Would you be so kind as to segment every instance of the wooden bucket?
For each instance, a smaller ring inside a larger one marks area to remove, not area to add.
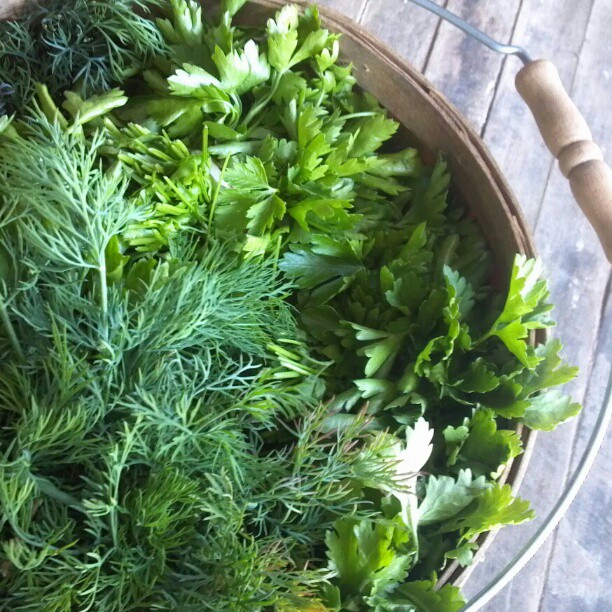
[[[520,253],[534,258],[535,250],[533,240],[520,208],[490,153],[479,136],[448,100],[433,87],[423,75],[389,48],[347,17],[328,9],[321,9],[322,20],[327,28],[342,35],[340,44],[343,60],[353,63],[355,76],[360,87],[374,95],[396,120],[402,124],[405,143],[431,153],[442,153],[449,163],[454,189],[460,196],[485,233],[499,270],[508,279],[515,254]],[[535,433],[519,424],[516,430],[523,440],[524,452],[508,464],[499,480],[510,484],[516,492],[526,470],[535,440]],[[463,585],[477,562],[482,559],[495,534],[490,532],[476,539],[479,548],[472,565],[462,569],[457,562],[451,563],[440,577],[440,584],[451,583],[459,586]],[[237,22],[248,25],[262,24],[287,2],[280,0],[254,0],[238,14]],[[27,0],[0,0],[0,20],[15,16],[17,9],[27,4]],[[205,7],[214,10],[217,3],[213,0],[201,0]],[[545,337],[543,333],[532,338],[532,342],[541,342]],[[302,0],[294,0],[296,4],[306,6],[311,3]]]

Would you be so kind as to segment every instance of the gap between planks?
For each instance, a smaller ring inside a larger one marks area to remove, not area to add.
[[[491,100],[487,110],[484,122],[480,130],[480,134],[483,139],[487,128],[493,107],[496,101],[503,73],[509,58],[505,56],[501,64],[496,80]],[[514,20],[510,34],[506,42],[508,44],[513,44],[513,41],[519,19],[523,9],[524,0],[520,0],[518,8]],[[520,45],[520,40],[518,44]]]
[[[580,63],[580,58],[582,55],[587,38],[587,34],[591,21],[595,4],[595,0],[592,0],[590,7],[587,25],[585,29],[583,40],[582,40],[578,54],[578,59],[575,66],[568,92],[571,98],[575,92],[575,85]],[[542,210],[541,205],[538,210],[534,226],[534,234],[540,222],[540,218]],[[556,162],[554,160],[551,165],[547,179],[547,187],[550,180],[551,174],[556,166]],[[543,203],[546,195],[546,188],[542,200]],[[522,4],[523,0],[521,0]]]
[[[439,17],[435,28],[434,33],[427,52],[425,60],[423,64],[420,68],[421,72],[425,73],[430,63],[434,48],[439,36],[439,35],[443,20]],[[448,8],[449,0],[445,0],[442,4],[444,8]]]
[[[419,71],[425,74],[428,65],[437,40],[438,36],[443,20],[436,16],[436,20],[437,20],[433,35],[430,41],[424,61],[418,67]],[[367,19],[372,0],[364,0],[363,4],[358,14],[357,21],[362,26]],[[410,2],[410,0],[395,0],[404,4],[412,4],[414,10],[426,10],[424,8]],[[446,8],[448,7],[450,0],[444,0],[440,4]]]

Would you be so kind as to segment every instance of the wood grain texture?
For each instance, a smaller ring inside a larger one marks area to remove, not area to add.
[[[366,0],[318,0],[318,5],[327,7],[348,16],[357,21],[363,9]]]
[[[399,0],[367,0],[360,23],[380,39],[391,47],[402,57],[409,60],[418,69],[423,69],[431,51],[431,47],[440,24],[439,18],[407,1]]]
[[[555,535],[540,601],[540,610],[547,612],[556,612],[563,610],[594,612],[606,611],[612,609],[612,584],[609,579],[612,556],[609,543],[612,532],[612,515],[609,510],[612,506],[612,488],[609,483],[612,463],[612,431],[610,431],[597,459],[578,497],[561,523]],[[585,449],[588,438],[604,399],[606,384],[612,372],[612,293],[608,287],[600,332],[593,362],[594,366],[589,377],[588,389],[578,435],[575,440],[574,449],[571,460],[571,470],[576,469],[577,461]]]
[[[554,539],[541,599],[542,609],[547,611],[559,609],[559,602],[566,601],[569,608],[590,611],[612,609],[612,590],[608,580],[602,579],[612,565],[612,551],[609,544],[612,533],[612,522],[609,515],[610,477],[612,470],[612,446],[609,438],[584,490]],[[610,111],[610,92],[612,64],[612,47],[607,43],[612,26],[612,8],[608,0],[595,0],[580,56],[571,95],[582,111],[608,162],[612,157],[612,115]],[[592,271],[593,284],[586,292],[592,295],[592,313],[599,303],[600,320],[598,338],[591,356],[590,380],[583,413],[570,460],[572,470],[585,446],[588,431],[603,400],[603,386],[611,374],[612,346],[612,309],[610,290],[610,267],[602,263],[601,253],[597,248],[592,230],[586,226],[580,233],[584,242],[581,259],[563,258],[560,262],[574,277],[581,278],[586,271]],[[555,201],[545,198],[540,217],[541,223],[554,210]],[[561,577],[577,570],[580,577],[570,583]]]
[[[504,57],[487,49],[475,39],[468,37],[452,25],[443,22],[437,35],[434,47],[425,70],[426,76],[449,97],[450,101],[462,112],[477,130],[481,130],[486,120],[495,91]],[[449,0],[447,8],[473,25],[482,29],[495,39],[505,42],[511,38],[520,5],[519,1],[497,0],[490,0],[486,2],[470,0]]]

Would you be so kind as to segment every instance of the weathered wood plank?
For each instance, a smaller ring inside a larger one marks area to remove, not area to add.
[[[366,0],[318,0],[317,4],[327,7],[350,17],[355,20],[358,20]]]
[[[395,0],[367,0],[363,13],[362,24],[403,57],[409,60],[413,65],[422,70],[430,53],[431,48],[440,20],[429,12],[407,1]]]
[[[479,132],[482,128],[489,112],[502,66],[503,56],[487,49],[480,43],[444,21],[437,35],[432,52],[425,70],[426,75],[458,108]],[[505,42],[511,38],[520,3],[503,0],[489,0],[485,2],[475,2],[471,0],[450,0],[447,8],[473,25],[481,29],[495,39]]]
[[[517,58],[507,58],[492,109],[484,130],[484,138],[521,204],[531,227],[535,224],[552,163],[551,157],[543,142],[527,108],[515,89],[514,78],[521,65]],[[526,47],[535,58],[546,58],[554,61],[565,84],[571,84],[587,25],[593,0],[524,0],[513,38],[513,43]]]
[[[610,431],[597,459],[579,495],[558,528],[555,537],[540,605],[541,612],[556,612],[560,610],[600,611],[609,610],[612,602],[612,584],[609,579],[609,571],[612,564],[612,550],[609,545],[609,537],[612,532],[612,517],[609,510],[612,505],[612,489],[609,484],[612,467],[612,431]],[[609,292],[593,369],[591,373],[580,432],[572,462],[572,473],[582,455],[605,396],[605,388],[612,371],[612,296]]]

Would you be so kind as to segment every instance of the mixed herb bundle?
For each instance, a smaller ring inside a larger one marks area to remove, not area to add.
[[[298,610],[455,611],[464,603],[457,587],[437,585],[437,574],[453,560],[469,565],[482,532],[532,519],[530,505],[497,481],[507,464],[522,451],[516,423],[548,431],[579,412],[579,406],[555,389],[577,373],[561,362],[557,339],[533,348],[530,333],[553,326],[539,262],[517,256],[505,291],[490,287],[492,266],[483,234],[454,197],[445,161],[425,163],[417,150],[402,148],[395,123],[373,97],[357,89],[350,66],[339,61],[339,37],[323,28],[316,8],[285,7],[260,28],[237,28],[232,20],[245,1],[224,0],[219,11],[205,11],[193,0],[134,2],[72,0],[42,6],[24,21],[0,25],[0,78],[11,115],[0,116],[0,604],[1,610]],[[146,16],[150,8],[162,13],[155,21]]]

